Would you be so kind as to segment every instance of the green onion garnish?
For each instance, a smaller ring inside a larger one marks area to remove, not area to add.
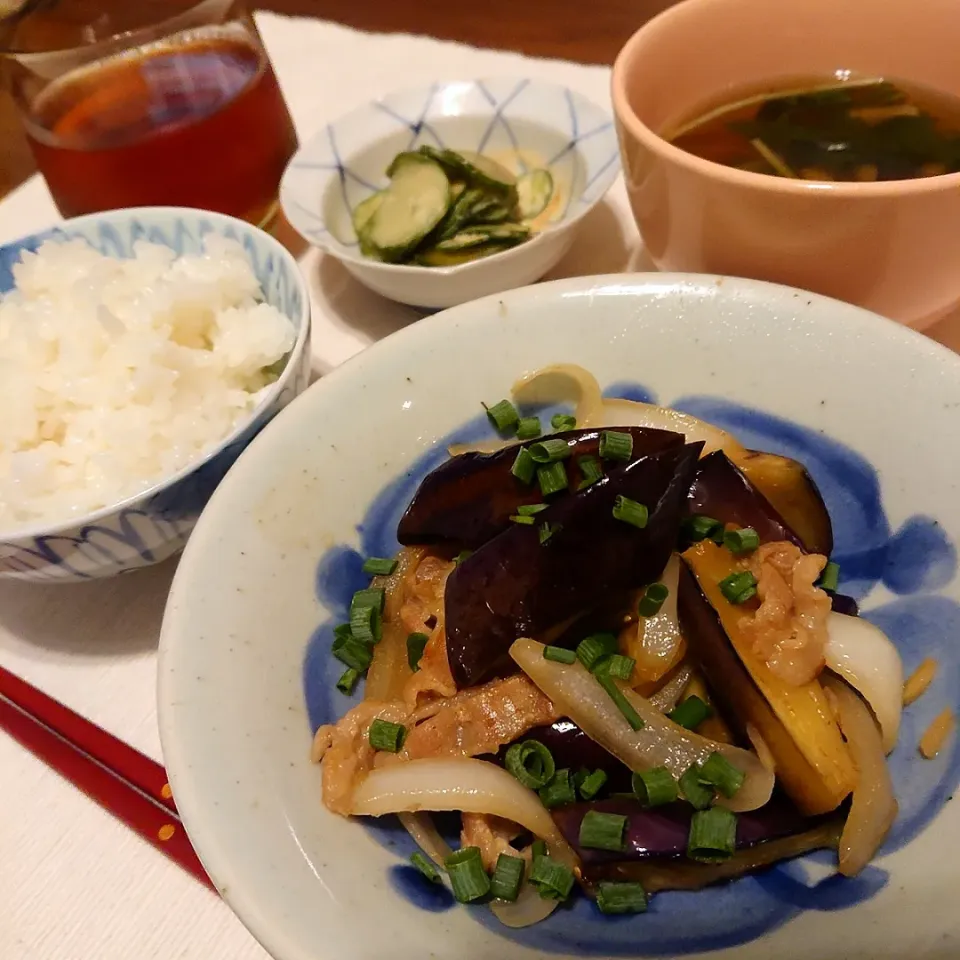
[[[509,400],[504,399],[491,406],[483,405],[488,417],[495,428],[501,433],[513,430],[517,425],[520,419],[518,411]]]
[[[531,445],[527,448],[534,461],[541,464],[551,463],[563,460],[571,456],[571,448],[569,443],[562,439],[547,439]]]
[[[631,780],[634,793],[639,801],[646,807],[653,807],[677,801],[679,794],[679,785],[674,777],[667,768],[660,766],[646,771],[633,773]]]
[[[518,440],[523,441],[531,440],[540,436],[542,432],[540,421],[536,416],[524,417],[519,420],[517,425],[516,434]]]
[[[557,770],[552,779],[537,792],[544,806],[550,809],[575,802],[576,798],[573,781],[569,769]]]
[[[747,571],[730,574],[721,580],[718,585],[724,597],[732,604],[741,604],[753,598],[756,594],[757,581],[753,574]]]
[[[759,534],[752,528],[746,527],[726,531],[723,535],[723,543],[731,553],[739,556],[753,552],[760,546]]]
[[[411,864],[425,877],[432,882],[437,883],[442,883],[440,872],[434,863],[419,851],[412,854],[410,858]]]
[[[699,776],[701,780],[712,785],[728,799],[733,797],[738,791],[744,782],[745,776],[743,772],[734,766],[719,752],[713,752],[700,766]]]
[[[413,632],[408,635],[406,642],[408,664],[413,672],[419,670],[419,664],[429,639],[428,635],[422,632]]]
[[[611,515],[616,519],[642,529],[646,527],[649,517],[649,512],[646,506],[622,495],[618,495],[615,500]]]
[[[725,807],[714,807],[708,810],[700,810],[693,815],[688,836],[687,855],[690,859],[706,863],[717,863],[728,859],[736,850],[737,816]]]
[[[647,896],[642,884],[635,882],[599,882],[597,890],[597,906],[603,914],[626,914],[641,913],[647,911]]]
[[[582,479],[577,488],[579,490],[583,490],[595,483],[603,477],[603,471],[601,462],[592,456],[585,456],[577,458],[577,463],[582,475]]]
[[[550,645],[546,645],[543,653],[544,659],[565,664],[571,664],[575,662],[576,658],[576,653],[568,649]]]
[[[352,667],[348,667],[343,673],[336,683],[337,689],[348,696],[352,694],[359,680],[361,675],[360,671]]]
[[[558,413],[551,416],[551,425],[553,429],[560,431],[570,430],[576,427],[577,421],[575,416],[567,414]]]
[[[536,861],[539,857],[547,856],[547,847],[545,841],[538,839],[533,841],[531,848],[531,862]]]
[[[454,560],[455,565],[458,566],[467,559],[471,556],[474,551],[469,549],[464,549],[458,553]]]
[[[385,601],[385,589],[372,587],[359,590],[355,592],[351,600],[351,612],[361,607],[371,607],[382,613]]]
[[[840,570],[839,564],[830,560],[825,566],[817,585],[822,589],[831,592],[836,592],[838,587]]]
[[[352,636],[351,628],[348,622],[344,624],[341,624],[335,627],[333,632],[335,638],[345,639]]]
[[[535,504],[522,504],[517,507],[517,513],[522,516],[533,516],[547,509],[549,505],[545,503],[537,503]]]
[[[498,857],[495,869],[490,882],[490,892],[493,897],[503,900],[513,901],[517,899],[523,880],[525,868],[525,861],[521,858],[502,853]]]
[[[533,516],[525,515],[510,515],[509,520],[520,525],[534,525],[536,521]]]
[[[642,718],[617,685],[616,681],[611,677],[600,672],[595,674],[598,681],[613,701],[632,729],[637,731],[643,728],[645,724]]]
[[[397,560],[392,558],[386,558],[370,557],[363,564],[362,569],[365,574],[373,576],[380,575],[386,576],[392,574],[396,568],[397,564]]]
[[[529,877],[529,881],[538,891],[541,898],[553,900],[564,900],[569,896],[574,884],[574,874],[567,866],[546,855],[538,856],[534,855]]]
[[[711,716],[713,712],[711,707],[699,697],[693,695],[682,701],[665,715],[673,722],[689,730],[695,730],[697,726]]]
[[[562,525],[558,523],[543,522],[538,529],[539,543],[542,545],[548,542],[549,539],[560,530],[562,529]]]
[[[624,836],[627,820],[626,816],[598,812],[592,810],[585,813],[581,821],[579,832],[579,844],[583,847],[618,852],[624,849]]]
[[[699,766],[693,763],[679,779],[679,788],[685,798],[696,810],[703,810],[710,806],[714,796],[714,791],[711,785],[705,784],[701,779]]]
[[[597,769],[585,777],[579,784],[579,792],[584,800],[593,800],[607,782],[608,777],[605,771],[601,769]]]
[[[521,448],[518,452],[511,469],[511,474],[523,483],[529,485],[533,481],[536,471],[536,464],[526,448]]]
[[[632,675],[636,662],[633,658],[619,654],[613,654],[599,662],[595,668],[596,672],[603,672],[604,674],[624,681],[629,680]]]
[[[567,473],[563,462],[557,461],[537,468],[536,475],[542,496],[547,497],[567,489],[569,484]]]
[[[686,538],[693,542],[698,542],[707,539],[723,538],[723,524],[719,521],[706,515],[696,514],[687,518],[683,523],[682,528]]]
[[[351,609],[351,619],[350,626],[353,637],[360,641],[371,644],[377,643],[382,635],[382,624],[380,612],[374,606],[360,606]]]
[[[618,649],[618,643],[616,635],[609,633],[597,633],[587,637],[579,643],[576,649],[576,656],[588,670],[592,671],[601,660],[616,653]]]
[[[649,585],[645,590],[644,594],[638,605],[638,612],[641,617],[651,617],[657,614],[660,610],[663,604],[669,595],[669,588],[663,583],[657,582]]]
[[[531,789],[538,789],[545,786],[554,778],[556,770],[554,759],[549,749],[538,741],[531,739],[518,744],[513,744],[507,751],[505,757],[505,767],[521,784]]]
[[[363,673],[368,669],[372,660],[372,650],[370,645],[352,636],[348,635],[335,638],[331,650],[334,656],[347,666]]]
[[[475,846],[461,848],[445,858],[444,864],[449,876],[454,897],[461,903],[468,903],[486,896],[490,890],[490,879],[483,867],[480,849]]]
[[[622,461],[629,461],[633,451],[633,438],[631,434],[622,432],[606,430],[601,433],[599,445],[599,454],[601,458]]]
[[[402,725],[376,718],[370,725],[368,737],[370,745],[374,750],[393,753],[399,752],[406,736],[406,728]]]

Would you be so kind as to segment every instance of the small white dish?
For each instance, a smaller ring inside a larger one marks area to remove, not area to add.
[[[960,749],[954,736],[933,762],[919,758],[918,735],[945,706],[957,706],[960,684],[960,583],[955,576],[960,532],[958,425],[960,358],[916,333],[854,307],[788,288],[732,278],[651,274],[578,279],[544,284],[475,302],[408,326],[323,378],[260,435],[215,493],[188,544],[173,585],[161,635],[158,697],[163,752],[178,808],[201,859],[224,898],[276,960],[458,958],[462,960],[651,956],[787,960],[912,957],[937,960],[960,955],[960,926],[953,895],[960,870],[950,853],[960,837],[960,805],[947,802],[960,778]],[[927,655],[940,661],[932,689],[905,711],[900,744],[890,760],[901,813],[881,856],[857,879],[839,878],[829,857],[814,855],[705,892],[658,894],[646,915],[606,919],[584,898],[535,927],[513,932],[495,923],[486,907],[456,907],[409,876],[407,836],[397,828],[341,819],[320,804],[320,769],[308,762],[313,728],[344,713],[352,703],[333,688],[342,667],[329,653],[331,626],[359,585],[359,555],[390,555],[402,506],[452,433],[491,436],[479,404],[505,396],[517,375],[564,360],[583,365],[617,396],[651,395],[727,428],[749,446],[798,457],[810,468],[831,510],[844,588],[899,645],[907,674]]]
[[[280,185],[280,200],[285,216],[305,239],[341,261],[347,270],[368,287],[393,300],[423,308],[443,308],[534,282],[552,268],[570,248],[581,219],[598,203],[620,173],[618,148],[611,118],[604,110],[569,88],[541,81],[503,77],[441,83],[396,92],[357,108],[329,124],[307,141],[290,161]],[[397,153],[424,145],[483,152],[517,173],[536,166],[549,168],[561,198],[550,224],[531,240],[495,255],[457,266],[437,268],[382,263],[361,255],[350,213],[359,202],[388,183],[384,172]]]

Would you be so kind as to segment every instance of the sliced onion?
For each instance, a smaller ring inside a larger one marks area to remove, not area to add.
[[[838,850],[840,874],[854,877],[872,860],[896,818],[898,807],[884,753],[880,733],[870,712],[857,695],[844,683],[836,677],[825,675],[820,680],[835,698],[839,724],[859,773],[858,783],[853,792],[850,811],[843,829]]]
[[[663,686],[650,696],[649,703],[662,713],[670,712],[677,704],[692,679],[693,671],[688,665],[682,664],[674,674]]]
[[[674,553],[668,561],[660,579],[669,591],[659,611],[653,616],[639,618],[636,624],[627,628],[627,652],[636,662],[636,675],[642,683],[655,683],[670,671],[681,658],[683,640],[680,632],[677,609],[680,557]]]
[[[507,771],[489,762],[470,758],[436,758],[410,761],[376,769],[367,776],[354,791],[350,813],[354,815],[377,816],[393,813],[428,811],[457,811],[489,814],[514,822],[546,842],[551,855],[573,867],[579,862],[535,792],[523,786]]]
[[[644,771],[657,766],[665,766],[678,778],[693,764],[704,762],[711,753],[718,752],[745,775],[743,784],[733,799],[721,798],[718,802],[736,811],[752,810],[763,806],[770,799],[775,778],[752,752],[704,738],[674,723],[661,713],[646,699],[622,684],[618,684],[623,694],[638,712],[645,725],[638,732],[632,729],[618,708],[593,675],[579,663],[568,665],[545,659],[542,644],[530,639],[519,639],[510,648],[511,656],[554,704],[561,715],[567,716],[591,738],[635,772]]]
[[[528,883],[523,885],[516,901],[511,902],[502,900],[496,900],[491,903],[491,910],[498,920],[506,926],[514,929],[529,926],[546,919],[559,905],[559,901],[542,898],[535,887]]]
[[[599,419],[604,401],[599,383],[591,373],[582,367],[571,364],[557,364],[542,368],[517,380],[512,387],[512,395],[518,403],[537,405],[549,405],[566,402],[573,403],[578,427],[584,428],[598,425],[592,421]]]
[[[416,813],[402,812],[397,815],[401,823],[423,852],[428,856],[439,866],[444,866],[444,861],[453,851],[440,834],[429,814],[421,812]]]
[[[865,619],[832,612],[827,619],[828,640],[825,650],[825,662],[829,668],[842,677],[864,697],[873,711],[881,728],[883,748],[887,754],[896,746],[901,719],[903,692],[903,669],[901,659],[896,647],[880,629]]]

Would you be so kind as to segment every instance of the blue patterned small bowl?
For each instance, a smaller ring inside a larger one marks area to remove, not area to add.
[[[0,578],[54,582],[79,581],[125,573],[160,562],[181,550],[212,492],[246,446],[269,421],[307,386],[309,375],[310,304],[306,287],[295,260],[274,238],[248,224],[228,216],[196,210],[158,207],[114,211],[77,218],[0,248],[0,295],[14,288],[12,269],[24,251],[34,251],[46,240],[83,238],[103,254],[130,258],[135,241],[145,240],[172,248],[177,254],[202,252],[203,237],[212,233],[235,239],[243,245],[268,302],[290,318],[297,328],[297,338],[284,370],[250,420],[224,440],[208,457],[139,495],[66,524],[0,531]]]
[[[534,282],[552,268],[571,246],[579,223],[613,184],[620,171],[617,141],[609,114],[567,87],[517,77],[438,83],[400,91],[368,103],[328,124],[300,148],[288,166],[281,184],[280,197],[285,216],[304,238],[336,258],[362,283],[390,299],[426,308],[443,308]],[[386,184],[385,169],[397,153],[425,145],[484,152],[518,173],[532,166],[548,167],[561,193],[561,203],[549,226],[528,242],[486,258],[453,267],[437,268],[379,263],[360,254],[350,212],[362,200]]]

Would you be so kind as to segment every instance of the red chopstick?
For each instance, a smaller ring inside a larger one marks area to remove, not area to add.
[[[0,666],[0,727],[53,769],[205,885],[215,889],[191,845],[177,814],[165,773],[161,766]]]

